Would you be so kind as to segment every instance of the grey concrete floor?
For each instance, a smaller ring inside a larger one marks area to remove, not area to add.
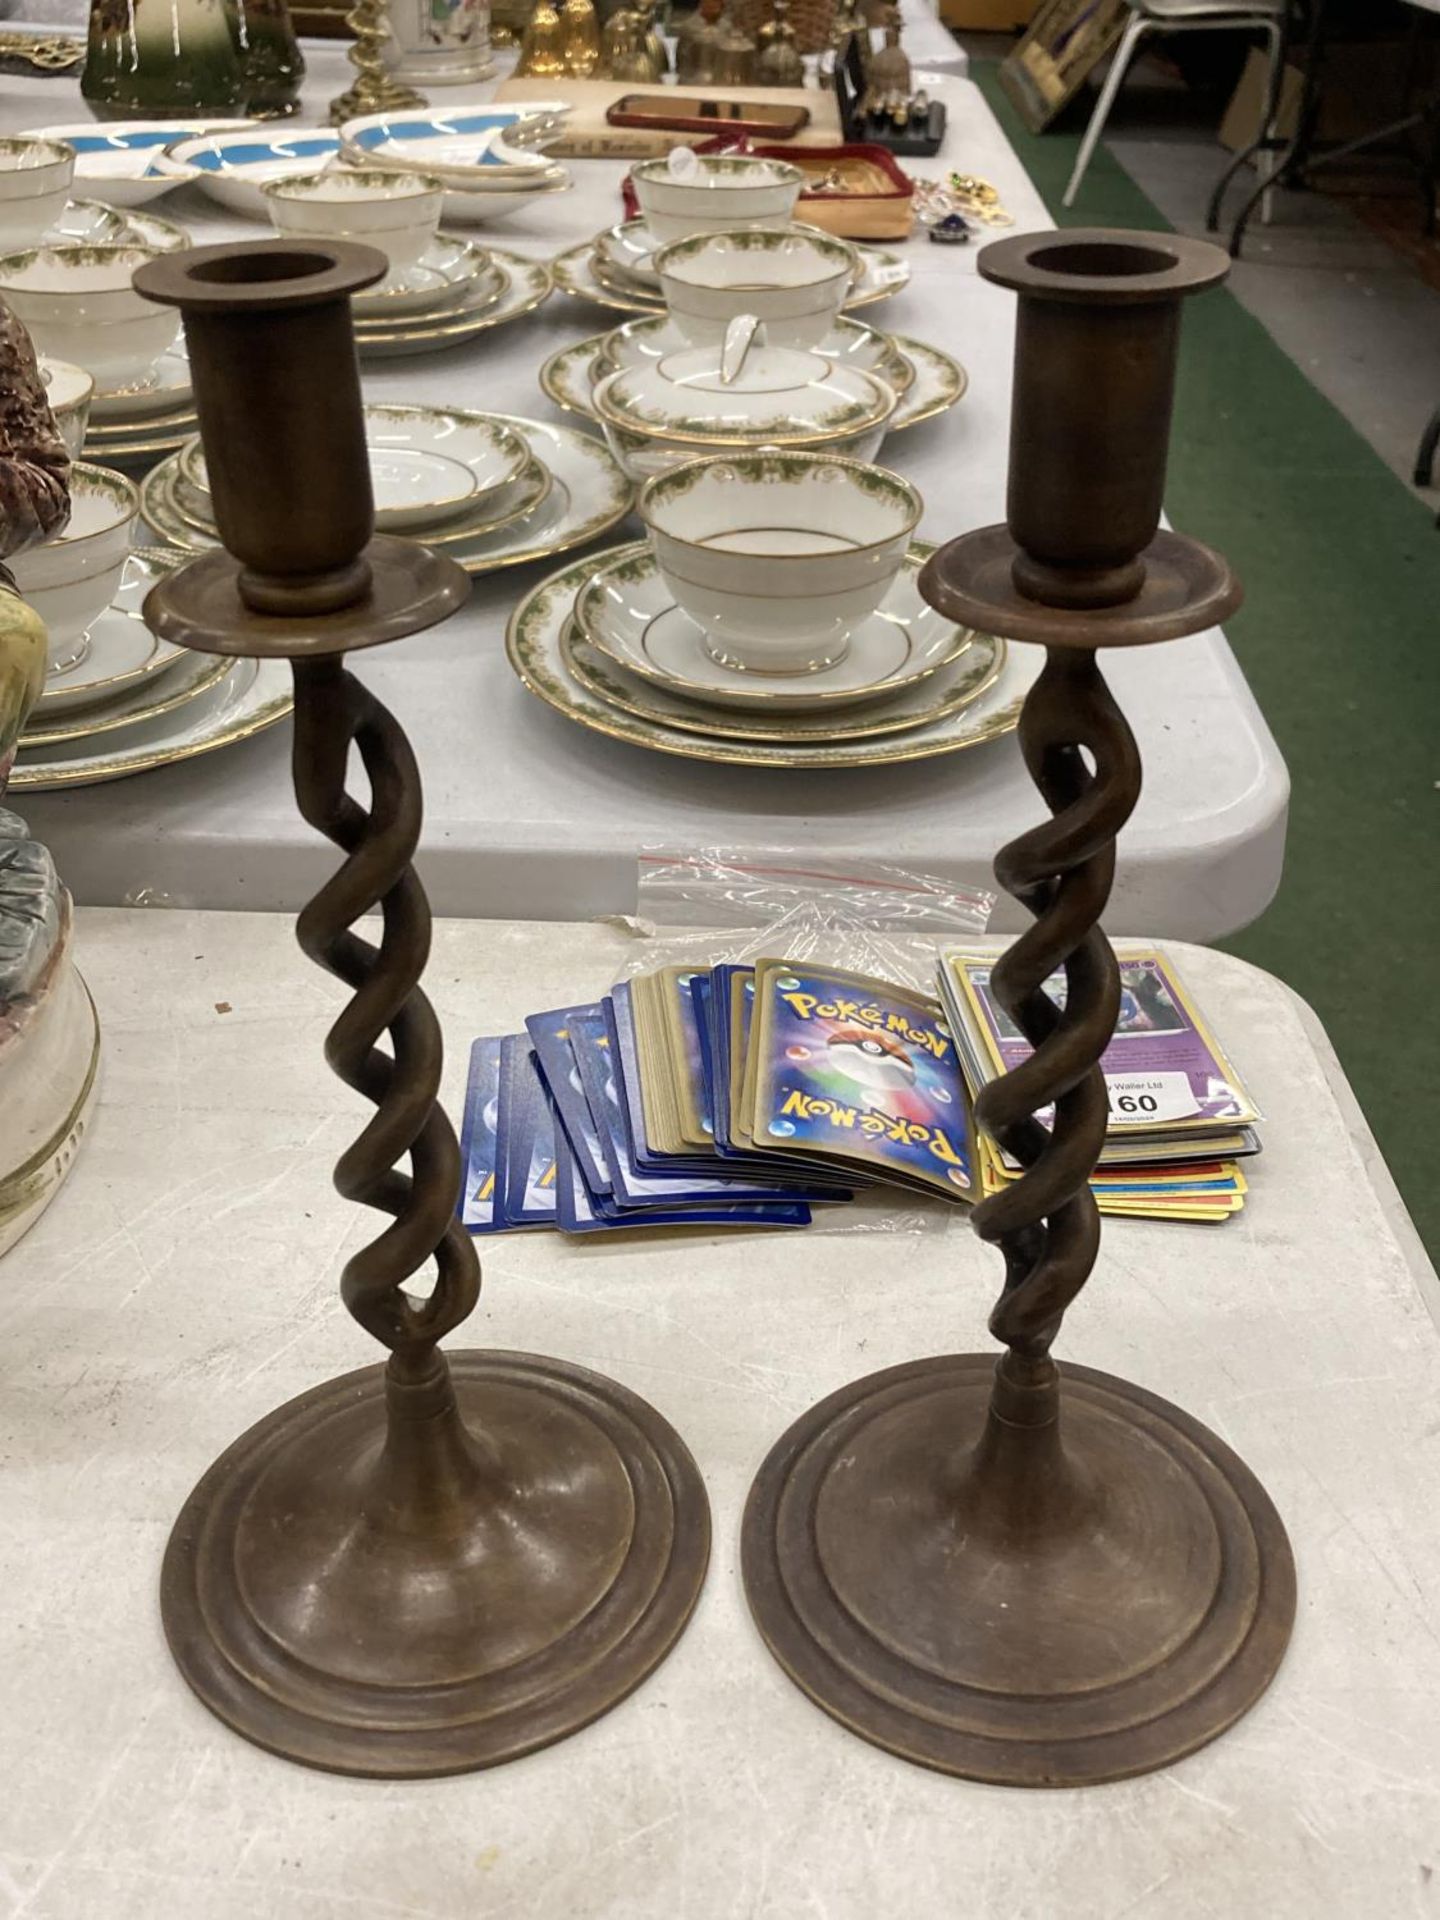
[[[1312,192],[1277,192],[1270,226],[1253,221],[1230,284],[1235,294],[1393,470],[1409,483],[1418,439],[1426,418],[1440,401],[1440,292],[1426,285],[1412,265],[1365,225],[1343,199]],[[1147,55],[1128,75],[1105,133],[1105,144],[1169,222],[1179,231],[1203,236],[1207,199],[1228,156],[1216,138],[1225,100],[1184,90],[1161,61]],[[973,57],[1002,57],[1011,43],[1004,35],[958,34]],[[1228,205],[1237,210],[1246,191],[1239,181],[1232,188]]]

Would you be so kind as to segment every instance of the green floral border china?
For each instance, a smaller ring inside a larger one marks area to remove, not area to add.
[[[947,755],[1003,736],[1017,727],[1023,696],[1042,666],[1040,649],[1010,646],[1004,672],[988,692],[1004,691],[1009,696],[983,718],[973,733],[918,739],[911,735],[817,747],[792,744],[786,747],[673,733],[606,704],[566,675],[562,645],[575,596],[598,560],[610,559],[613,548],[589,560],[574,561],[537,584],[515,608],[507,628],[506,649],[510,665],[527,691],[572,722],[607,737],[678,757],[723,764],[779,768],[830,769],[895,764]],[[950,725],[973,711],[978,701],[951,719]]]
[[[652,298],[637,288],[622,286],[599,266],[595,241],[587,241],[563,251],[550,262],[550,269],[556,288],[570,296],[619,311],[645,315],[663,314],[666,308],[657,290]],[[903,269],[890,284],[882,284],[849,296],[841,310],[848,314],[899,294],[911,281],[911,269],[899,256],[862,242],[854,243],[863,262],[873,260],[886,267]]]
[[[863,372],[872,373],[886,382],[902,401],[916,379],[916,367],[897,347],[896,339],[857,320],[848,323],[869,334],[881,344],[883,357],[875,366],[858,368]],[[609,343],[619,329],[613,329],[578,345],[595,348],[594,365],[602,370],[592,373],[591,385],[606,373],[617,370],[618,363],[609,354]],[[631,329],[663,325],[666,314],[639,316],[628,324]],[[553,355],[551,361],[558,360],[561,356]],[[564,351],[580,351],[577,347]]]
[[[89,692],[80,704],[66,703],[64,687],[45,688],[29,717],[38,722],[45,719],[48,699],[52,717],[66,711],[85,713],[93,705],[101,706],[120,689],[140,683],[174,664],[182,651],[172,643],[163,641],[151,632],[152,649],[150,655],[136,666],[101,679],[86,682]],[[133,547],[127,556],[125,572],[129,573],[132,567],[149,577],[144,582],[147,589],[185,560],[186,555],[171,548]],[[143,625],[138,609],[128,616]]]
[[[595,557],[588,580],[577,590],[571,610],[571,624],[595,651],[609,660],[612,665],[641,680],[649,680],[659,688],[683,695],[684,685],[667,677],[662,670],[622,658],[607,642],[592,615],[590,601],[606,580],[633,583],[657,578],[660,570],[649,540],[642,540]],[[892,697],[953,666],[980,637],[973,630],[942,621],[953,637],[948,650],[913,665],[910,652],[895,671],[908,668],[880,697]],[[735,705],[715,709],[726,714],[740,710],[763,712],[775,699],[791,699],[794,689],[778,694],[767,686],[763,677],[756,677],[754,684],[735,691]],[[810,696],[817,709],[831,705],[843,711],[857,702],[856,691],[852,689],[811,690]],[[935,549],[934,543],[913,538],[901,563],[901,570],[915,576]],[[706,690],[697,684],[693,698],[703,704]],[[879,469],[875,470],[877,477],[893,478]]]
[[[381,357],[459,344],[535,310],[551,293],[555,284],[550,266],[490,247],[491,258],[500,265],[512,284],[497,299],[475,310],[449,309],[427,325],[423,314],[375,322],[357,321],[354,331],[361,356]]]
[[[274,725],[291,712],[294,698],[288,663],[280,660],[230,661],[230,671],[253,666],[256,671],[250,687],[262,686],[275,688],[251,713],[239,715],[215,734],[175,748],[157,747],[134,759],[119,755],[103,760],[87,760],[26,766],[17,758],[9,779],[9,791],[47,791],[66,787],[100,783],[175,764],[248,739]]]
[[[637,490],[599,438],[564,424],[535,421],[497,412],[492,417],[520,431],[541,464],[551,469],[552,436],[593,467],[595,485],[604,491],[600,505],[560,540],[549,540],[537,546],[496,555],[454,556],[466,571],[478,577],[535,561],[562,556],[608,532],[632,510]],[[168,495],[176,469],[172,458],[155,467],[140,483],[141,517],[170,546],[191,553],[211,550],[219,542],[205,539],[186,526]],[[574,508],[575,491],[563,474],[555,475],[565,487]]]
[[[886,435],[904,431],[949,409],[963,398],[969,387],[969,376],[960,363],[941,350],[906,336],[888,336],[893,347],[908,360],[914,372],[885,428]],[[593,407],[585,405],[578,390],[583,388],[587,399],[591,386],[589,372],[607,335],[599,334],[556,351],[540,366],[539,385],[550,402],[563,411],[598,423],[599,415]],[[923,361],[941,390],[936,396],[918,405],[923,396],[914,390],[920,384],[919,363]],[[564,377],[567,371],[573,375],[573,384]]]
[[[233,667],[233,659],[214,656],[209,665],[197,671],[193,681],[167,696],[157,696],[151,706],[119,715],[114,714],[103,696],[95,708],[87,706],[70,719],[34,731],[24,730],[18,743],[21,750],[33,751],[79,739],[94,737],[121,727],[148,722],[182,706],[217,684]]]
[[[719,709],[703,709],[697,700],[695,715],[672,713],[646,701],[651,689],[637,676],[616,672],[571,619],[560,642],[561,653],[574,678],[603,701],[649,723],[711,738],[804,744],[833,740],[869,738],[904,732],[948,717],[972,704],[995,682],[1004,667],[1008,649],[1004,639],[975,635],[976,660],[969,662],[969,649],[938,672],[956,671],[956,679],[947,691],[940,691],[931,708],[900,715],[859,717],[848,720],[838,713],[822,725],[802,725],[794,714],[765,719],[762,713],[748,716]]]

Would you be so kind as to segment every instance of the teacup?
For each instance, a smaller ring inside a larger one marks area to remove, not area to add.
[[[721,341],[731,320],[750,313],[763,323],[768,341],[777,346],[816,347],[835,326],[858,264],[858,255],[848,243],[807,227],[785,227],[692,235],[658,249],[651,260],[675,326],[695,346]]]
[[[18,589],[45,622],[49,637],[48,673],[52,677],[71,671],[89,651],[88,629],[113,600],[120,584],[139,510],[139,491],[120,473],[78,462],[70,472],[71,515],[66,531],[42,545],[14,554],[8,562]]]
[[[398,277],[419,261],[438,230],[445,192],[439,180],[421,173],[375,168],[346,168],[268,182],[261,188],[273,226],[283,235],[351,240],[376,247],[390,259],[390,277]]]
[[[62,440],[72,460],[79,459],[84,442],[95,385],[92,376],[81,367],[62,361],[41,356],[38,363],[46,398]]]
[[[32,336],[37,352],[81,365],[95,378],[97,394],[115,393],[139,382],[172,344],[180,327],[178,311],[146,301],[130,283],[137,267],[162,256],[156,249],[124,245],[94,245],[76,242],[0,255],[0,293]]]
[[[712,658],[741,672],[794,674],[832,666],[845,657],[853,630],[880,606],[900,568],[924,505],[915,487],[887,470],[830,455],[775,450],[699,461],[666,472],[645,485],[637,503],[661,573],[677,604],[701,627]]]
[[[737,155],[696,155],[694,166],[677,173],[664,158],[640,162],[630,172],[637,199],[647,227],[660,246],[695,233],[780,226],[790,222],[804,179],[799,169],[784,161]]]
[[[40,238],[65,210],[77,158],[73,147],[58,140],[24,136],[0,139],[0,249],[28,246]]]

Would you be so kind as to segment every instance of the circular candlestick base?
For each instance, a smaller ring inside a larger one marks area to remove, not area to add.
[[[612,1708],[660,1663],[683,1630],[700,1591],[709,1553],[709,1511],[701,1477],[681,1439],[652,1407],[611,1380],[557,1360],[500,1351],[448,1355],[455,1400],[467,1430],[422,1487],[390,1472],[385,1368],[357,1370],[299,1396],[248,1430],[205,1473],[177,1519],[164,1562],[161,1597],[166,1638],[186,1680],[212,1712],[260,1747],[307,1765],[359,1776],[393,1778],[447,1775],[497,1764],[566,1737]]]
[[[441,622],[465,603],[471,591],[471,579],[455,561],[403,537],[380,534],[363,551],[359,599],[336,610],[306,612],[301,605],[284,612],[256,611],[241,595],[244,565],[221,547],[190,561],[150,589],[142,610],[146,622],[159,637],[205,652],[234,656],[305,658],[356,650],[402,637]]]
[[[743,1571],[751,1611],[775,1658],[815,1702],[861,1737],[902,1757],[960,1776],[1012,1786],[1085,1785],[1163,1768],[1220,1734],[1253,1704],[1274,1675],[1290,1635],[1295,1605],[1294,1567],[1284,1529],[1267,1495],[1243,1462],[1196,1420],[1143,1389],[1087,1368],[1062,1369],[1058,1428],[1039,1430],[1034,1473],[1025,1472],[1025,1432],[1005,1428],[997,1446],[1021,1472],[1005,1481],[972,1456],[986,1429],[996,1362],[992,1354],[928,1358],[856,1380],[808,1411],[776,1444],[759,1471],[744,1514]]]
[[[1014,564],[1026,559],[1007,527],[1001,523],[963,535],[943,545],[923,566],[919,583],[922,596],[948,620],[1018,641],[1088,649],[1151,644],[1175,639],[1220,623],[1237,609],[1243,598],[1241,585],[1222,556],[1202,543],[1162,529],[1139,557],[1144,567],[1143,583],[1134,598],[1111,605],[1058,606],[1033,598],[1015,585]]]

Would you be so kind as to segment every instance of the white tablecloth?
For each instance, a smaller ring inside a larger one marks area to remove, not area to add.
[[[635,851],[643,844],[787,846],[843,857],[886,859],[983,884],[996,847],[1042,813],[1012,738],[945,761],[817,775],[717,767],[670,759],[586,733],[538,704],[513,679],[501,647],[506,616],[543,567],[481,579],[469,607],[442,628],[363,656],[356,668],[408,727],[425,777],[427,826],[421,866],[439,913],[570,918],[632,907]],[[1146,791],[1123,839],[1112,924],[1208,940],[1247,923],[1266,907],[1280,879],[1288,795],[1286,769],[1224,638],[1216,631],[1165,647],[1126,651],[1106,666],[1146,757]],[[24,809],[81,901],[111,905],[142,897],[210,907],[297,907],[331,861],[295,810],[288,775],[288,726],[220,755],[105,787],[27,799]],[[932,246],[921,235],[906,246],[913,285],[869,317],[952,350],[971,371],[971,390],[954,412],[888,441],[882,455],[921,486],[930,504],[921,533],[936,540],[1003,517],[1014,299],[977,278],[974,250]],[[605,312],[557,294],[538,313],[456,352],[366,366],[365,389],[376,398],[455,403],[553,417],[535,381],[539,364],[556,347],[609,324]],[[1049,224],[1041,202],[973,82],[945,81],[952,126],[942,160],[913,164],[920,174],[957,166],[993,180],[1021,230]],[[576,162],[576,189],[490,232],[498,245],[546,258],[620,217],[618,162]],[[6,80],[0,131],[71,117],[76,110],[73,81]],[[260,233],[188,187],[156,205],[204,239]],[[334,47],[312,53],[309,96],[317,119],[349,69]]]
[[[1084,1792],[1001,1792],[912,1768],[845,1733],[790,1685],[748,1622],[736,1539],[746,1487],[769,1446],[805,1407],[855,1376],[925,1354],[981,1348],[1002,1265],[958,1220],[943,1234],[833,1233],[579,1246],[547,1233],[485,1242],[481,1305],[452,1343],[551,1353],[617,1377],[674,1421],[696,1456],[712,1500],[715,1553],[696,1617],[672,1655],[634,1697],[572,1740],[493,1773],[393,1786],[311,1774],[252,1749],[197,1705],[169,1660],[159,1625],[158,1568],[172,1521],[199,1474],[238,1433],[289,1397],[376,1354],[337,1302],[337,1270],[375,1221],[331,1191],[331,1165],[371,1111],[327,1072],[319,1048],[344,995],[304,960],[280,916],[82,912],[77,945],[106,1033],[101,1099],[72,1182],[0,1269],[5,1305],[0,1371],[0,1914],[19,1920],[1068,1920],[1424,1920],[1436,1910],[1440,1679],[1436,1332],[1420,1299],[1436,1278],[1390,1218],[1394,1192],[1325,1041],[1279,982],[1213,950],[1178,957],[1267,1115],[1248,1210],[1224,1227],[1108,1222],[1096,1273],[1066,1318],[1059,1355],[1134,1379],[1186,1408],[1232,1444],[1268,1487],[1290,1533],[1300,1580],[1296,1633],[1273,1687],[1233,1731],[1165,1773]],[[468,1039],[603,988],[630,950],[609,928],[439,924],[427,984],[446,1028],[448,1105],[456,1112]]]

